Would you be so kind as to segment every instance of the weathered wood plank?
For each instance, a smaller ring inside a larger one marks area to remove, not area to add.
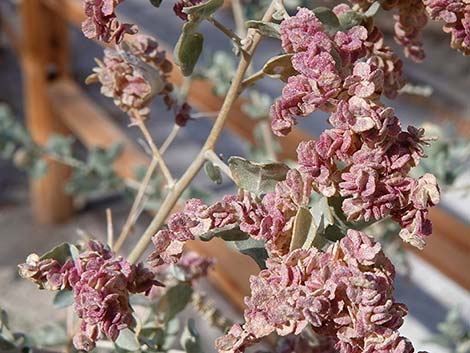
[[[89,98],[78,85],[69,80],[59,80],[49,85],[47,92],[53,106],[54,111],[58,114],[64,123],[83,144],[87,146],[96,146],[104,148],[110,147],[113,143],[118,142],[122,143],[124,147],[123,153],[116,161],[114,166],[121,176],[128,178],[133,178],[135,168],[139,166],[148,164],[149,158],[139,149],[101,108]]]
[[[22,22],[22,33],[23,37],[22,58],[25,104],[25,110],[27,125],[34,140],[40,144],[44,144],[52,133],[68,134],[68,130],[53,112],[50,100],[46,92],[49,78],[50,64],[55,64],[57,74],[65,75],[67,68],[66,33],[57,33],[58,28],[65,26],[63,20],[54,16],[52,12],[38,0],[22,1],[20,6]],[[31,182],[31,192],[33,213],[37,221],[43,223],[55,223],[63,221],[71,216],[73,212],[72,198],[64,192],[64,184],[70,173],[69,168],[48,160],[49,169],[47,175],[40,179]],[[53,22],[58,22],[53,26],[49,26]]]

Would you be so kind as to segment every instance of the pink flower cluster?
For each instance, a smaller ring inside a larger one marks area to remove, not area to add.
[[[400,234],[404,240],[419,248],[423,248],[427,237],[432,233],[431,223],[428,218],[428,208],[437,204],[440,198],[439,189],[434,175],[427,174],[415,180],[407,175],[411,169],[416,166],[423,154],[421,145],[425,143],[424,130],[408,127],[408,131],[402,131],[399,122],[392,109],[373,104],[362,98],[356,96],[339,104],[336,112],[332,114],[329,120],[333,128],[324,131],[316,141],[303,142],[298,147],[298,159],[300,171],[310,176],[315,189],[327,197],[339,195],[344,198],[342,208],[349,221],[380,219],[389,215],[404,228]]]
[[[186,281],[192,282],[207,276],[209,270],[215,263],[214,259],[202,256],[195,252],[186,252],[181,258],[177,266],[183,271],[184,275]]]
[[[82,24],[82,31],[87,38],[94,39],[109,43],[114,39],[116,43],[120,43],[123,39],[125,34],[135,34],[138,30],[136,25],[124,23],[125,24],[120,23],[117,18],[115,12],[115,8],[124,0],[84,0],[84,7],[87,18]]]
[[[189,119],[190,106],[186,103],[180,105],[172,95],[173,85],[168,81],[172,66],[171,62],[166,58],[164,51],[159,50],[158,42],[152,37],[138,34],[131,43],[126,43],[126,52],[121,47],[116,50],[106,49],[103,61],[97,60],[98,66],[94,69],[94,73],[87,78],[88,83],[98,81],[102,84],[101,92],[104,96],[113,98],[115,104],[122,110],[128,113],[132,120],[146,119],[150,112],[149,104],[156,95],[162,96],[166,106],[174,112],[178,125],[184,126]]]
[[[466,55],[470,55],[470,2],[467,0],[423,0],[429,15],[433,20],[441,20],[445,22],[445,24],[443,28],[445,32],[451,34],[451,46]]]
[[[310,182],[305,182],[299,171],[293,169],[288,172],[286,180],[278,183],[274,192],[268,193],[261,199],[244,190],[240,190],[238,195],[225,196],[221,201],[209,206],[197,199],[188,200],[183,211],[173,214],[167,224],[167,229],[162,229],[153,237],[153,241],[155,249],[148,259],[149,263],[155,267],[168,263],[177,263],[180,259],[185,242],[207,233],[210,231],[238,225],[240,229],[256,239],[266,240],[266,247],[270,254],[283,254],[288,253],[294,219],[299,207],[308,205],[311,192]]]
[[[382,34],[375,28],[368,34],[364,27],[358,26],[352,28],[346,33],[338,31],[332,39],[322,31],[322,25],[310,10],[300,9],[297,15],[282,22],[281,28],[283,48],[288,52],[293,52],[292,64],[299,74],[290,78],[283,90],[282,98],[273,105],[272,112],[274,117],[272,125],[275,132],[280,135],[286,135],[296,122],[295,116],[304,116],[318,109],[332,112],[329,119],[332,129],[325,130],[316,141],[303,142],[298,147],[298,160],[301,172],[309,176],[315,190],[327,197],[344,196],[343,209],[349,221],[379,219],[390,215],[405,229],[400,233],[403,239],[420,248],[424,246],[426,237],[431,234],[431,224],[428,218],[427,207],[433,206],[439,202],[439,191],[434,177],[427,175],[415,181],[407,175],[424,154],[421,146],[426,143],[423,130],[410,127],[404,132],[393,109],[385,107],[379,100],[380,96],[392,87],[399,88],[402,82],[394,73],[396,67],[401,73],[401,62],[394,60],[382,61],[390,51],[383,46]],[[423,185],[425,179],[428,196],[424,203],[414,201],[413,197]],[[339,15],[350,8],[344,4],[334,9]],[[398,63],[390,73],[383,70],[390,63]],[[368,42],[372,35],[374,42]]]
[[[292,64],[298,75],[290,77],[282,92],[282,98],[276,101],[271,109],[273,131],[278,135],[284,136],[289,133],[293,125],[297,124],[296,117],[307,116],[318,109],[329,112],[334,112],[339,103],[348,99],[354,95],[376,101],[383,94],[393,97],[402,84],[401,75],[401,62],[396,56],[391,55],[392,51],[383,44],[383,37],[377,28],[373,28],[370,35],[364,26],[354,26],[346,32],[337,32],[332,38],[325,32],[322,24],[309,9],[301,8],[296,15],[285,20],[281,24],[281,33],[282,45],[285,51],[293,54]],[[346,5],[335,6],[334,12],[339,15],[350,8]]]
[[[428,19],[425,8],[422,0],[401,0],[398,4],[398,14],[394,15],[395,23],[394,29],[396,42],[404,47],[404,55],[416,62],[422,61],[425,57],[422,40],[422,32],[427,23]]]
[[[176,15],[177,16],[184,21],[188,21],[188,15],[182,10],[186,7],[191,7],[199,4],[203,2],[205,0],[180,0],[175,3],[173,7],[173,10]]]
[[[112,252],[106,249],[102,243],[95,241],[89,241],[85,252],[81,253],[77,259],[68,259],[62,266],[57,260],[49,259],[42,260],[34,253],[27,258],[26,263],[19,266],[21,276],[31,280],[43,288],[50,290],[73,290],[75,303],[74,308],[77,315],[81,321],[79,329],[73,339],[74,346],[79,350],[89,351],[93,349],[96,341],[105,335],[112,341],[116,340],[121,330],[131,326],[134,322],[132,314],[132,309],[129,304],[129,294],[134,293],[148,293],[153,286],[159,284],[154,278],[154,274],[140,264],[132,265],[126,260],[120,257],[116,257]]]
[[[283,337],[279,342],[276,348],[276,353],[339,353],[335,348],[336,340],[329,337],[324,337],[317,334],[312,338],[310,334],[309,340],[305,337],[297,335],[291,335]],[[314,340],[316,342],[311,342]]]
[[[394,268],[381,250],[380,244],[373,241],[361,232],[349,230],[345,238],[329,247],[325,254],[313,249],[308,250],[298,249],[282,257],[268,259],[267,269],[250,278],[251,297],[246,298],[245,325],[233,325],[228,334],[215,341],[218,351],[222,353],[239,353],[263,338],[274,332],[282,336],[293,334],[298,335],[309,326],[315,332],[334,341],[334,349],[340,353],[409,353],[414,352],[411,343],[399,335],[398,331],[407,312],[406,306],[396,302],[393,296]]]

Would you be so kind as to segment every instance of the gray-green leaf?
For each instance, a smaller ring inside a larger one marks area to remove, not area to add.
[[[304,207],[300,207],[297,212],[295,219],[291,241],[290,247],[290,251],[300,248],[309,249],[313,246],[315,246],[315,242],[318,236],[317,232],[318,228],[309,210]]]
[[[202,51],[204,39],[201,33],[194,32],[195,24],[188,22],[183,27],[183,31],[175,47],[175,55],[176,63],[179,65],[184,76],[189,76],[191,75],[198,60]]]
[[[190,21],[204,19],[209,17],[215,13],[223,4],[225,0],[209,0],[194,6],[184,8],[183,11],[190,16]]]
[[[213,182],[219,185],[222,184],[222,175],[219,167],[215,166],[211,161],[206,161],[204,165],[204,171],[208,178]]]
[[[272,58],[263,66],[262,71],[267,75],[271,77],[279,79],[287,83],[288,78],[297,74],[297,71],[293,68],[291,60],[293,54],[282,54],[284,55],[277,56]]]
[[[209,241],[214,238],[219,238],[225,241],[236,241],[245,240],[249,238],[248,234],[240,230],[239,225],[233,224],[235,225],[229,225],[224,227],[211,230],[203,235],[199,236],[199,239],[203,241]]]
[[[60,291],[58,291],[53,300],[53,305],[57,308],[65,308],[73,304],[74,302],[74,295],[73,291],[65,289]]]
[[[158,304],[158,312],[164,312],[164,321],[168,322],[174,318],[177,314],[183,310],[190,301],[192,296],[193,290],[189,285],[182,283],[169,288],[165,294],[160,300]]]
[[[228,162],[234,181],[239,188],[247,190],[256,194],[263,194],[274,191],[276,184],[281,181],[285,180],[289,167],[282,163],[254,163],[240,157],[231,157]]]
[[[262,21],[252,20],[246,22],[246,27],[249,28],[253,28],[257,30],[264,36],[280,39],[281,38],[280,33],[280,25],[275,23]]]
[[[266,260],[268,256],[265,246],[265,242],[261,240],[257,240],[250,238],[242,241],[237,241],[233,242],[234,246],[243,254],[251,257],[258,265],[262,269],[266,269]]]
[[[40,257],[41,260],[48,259],[53,259],[57,261],[62,265],[70,258],[75,258],[78,254],[78,250],[74,245],[67,243],[62,243],[44,254]]]
[[[160,6],[162,2],[162,0],[150,0],[150,2],[153,6],[157,7],[161,7]]]
[[[195,324],[193,319],[189,319],[187,325],[184,330],[180,340],[181,345],[187,353],[204,353],[201,344],[200,335],[196,329]]]
[[[141,346],[135,333],[129,329],[127,328],[125,329],[120,331],[119,335],[115,343],[119,348],[129,351],[133,352],[139,350]]]
[[[315,15],[322,23],[324,27],[326,33],[327,33],[331,36],[333,35],[340,30],[340,23],[338,18],[334,12],[330,9],[326,7],[318,7],[313,10],[313,11]]]

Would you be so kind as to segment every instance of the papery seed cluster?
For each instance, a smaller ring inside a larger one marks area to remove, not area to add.
[[[292,63],[299,75],[291,77],[283,90],[283,95],[272,107],[273,120],[272,125],[274,132],[280,135],[287,135],[296,121],[296,116],[305,116],[318,109],[333,111],[328,121],[333,127],[324,131],[316,141],[302,142],[297,148],[300,171],[310,176],[315,190],[327,197],[338,196],[344,197],[342,208],[349,221],[380,219],[390,215],[404,228],[400,234],[404,240],[419,248],[424,246],[426,238],[432,231],[427,208],[439,203],[439,191],[436,180],[432,175],[426,175],[417,180],[408,176],[411,169],[416,166],[424,155],[422,146],[427,143],[423,130],[410,127],[404,132],[393,109],[383,105],[379,99],[386,85],[385,75],[375,56],[364,57],[369,51],[365,44],[369,35],[364,27],[356,26],[345,32],[337,32],[332,40],[322,29],[322,24],[309,9],[300,9],[296,15],[284,21],[281,27],[283,47],[288,52],[293,52]],[[339,15],[346,10],[343,6],[336,9]],[[418,201],[414,195],[420,195]]]
[[[451,46],[466,55],[470,55],[470,1],[466,0],[423,0],[427,11],[432,20],[438,20],[446,22],[443,29],[446,33],[451,33]]]
[[[284,254],[288,252],[291,239],[294,220],[299,207],[308,205],[311,192],[310,183],[304,181],[300,171],[293,169],[288,172],[286,180],[278,183],[274,192],[268,193],[260,198],[247,191],[240,190],[238,194],[225,196],[222,200],[211,205],[207,205],[198,199],[191,199],[187,201],[183,211],[175,213],[169,218],[166,229],[162,229],[153,237],[154,249],[148,260],[152,265],[156,267],[166,263],[178,263],[185,243],[212,230],[221,229],[231,226],[239,226],[240,230],[249,234],[252,238],[266,241],[266,248],[271,255]]]
[[[86,79],[88,83],[99,81],[101,85],[101,92],[104,96],[113,98],[115,104],[122,110],[128,113],[132,121],[147,119],[150,113],[149,105],[155,96],[162,96],[167,109],[172,110],[175,115],[175,120],[178,125],[184,126],[189,119],[190,106],[186,103],[179,104],[177,99],[172,96],[173,86],[169,81],[169,75],[173,68],[164,51],[160,50],[158,43],[152,36],[138,35],[124,46],[118,47],[114,50],[110,49],[105,49],[103,61],[97,60],[98,67],[94,69],[94,73]]]
[[[115,40],[116,43],[120,43],[126,34],[135,34],[138,30],[137,25],[125,23],[120,23],[115,13],[115,8],[125,0],[84,0],[84,7],[87,18],[82,24],[82,30],[85,36],[90,39],[94,39],[109,43]]]
[[[216,345],[219,352],[224,353],[244,352],[246,348],[274,332],[282,336],[291,334],[300,335],[308,326],[315,332],[334,341],[334,351],[344,353],[377,352],[410,353],[415,351],[410,342],[399,335],[398,331],[408,310],[404,305],[396,302],[393,296],[394,267],[381,251],[380,244],[376,243],[361,232],[349,230],[345,238],[330,246],[326,252],[322,253],[315,249],[306,250],[298,249],[284,256],[268,259],[267,269],[250,278],[251,296],[246,298],[245,323],[241,325],[234,325],[227,334],[217,340]]]
[[[132,266],[127,260],[116,256],[101,243],[96,241],[89,241],[86,246],[86,250],[75,259],[68,259],[63,265],[52,259],[40,259],[38,255],[32,254],[27,258],[26,263],[19,266],[21,276],[34,282],[41,288],[49,290],[71,290],[74,294],[74,309],[80,321],[79,331],[73,336],[73,345],[79,350],[89,351],[93,349],[97,340],[104,336],[113,341],[117,339],[121,330],[130,327],[135,323],[129,303],[129,295],[133,293],[148,293],[153,286],[159,284],[154,278],[154,274],[140,263]]]

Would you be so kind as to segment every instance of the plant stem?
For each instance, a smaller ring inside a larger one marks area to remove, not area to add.
[[[211,16],[207,18],[207,20],[228,37],[239,47],[243,47],[241,38],[234,32],[221,23],[217,20]]]
[[[140,118],[137,122],[137,124],[151,149],[152,153],[154,157],[158,162],[169,187],[171,188],[175,182],[158,148],[155,144],[151,135],[144,123]]]
[[[141,206],[144,201],[144,197],[146,196],[146,191],[150,182],[152,176],[157,169],[159,163],[157,159],[153,158],[150,163],[145,175],[140,185],[136,196],[134,200],[122,230],[114,247],[114,251],[117,253],[121,248],[124,242],[128,236],[132,227],[135,223],[140,215],[143,208]],[[160,149],[162,155],[164,155],[168,148],[174,140],[179,132],[180,128],[176,123],[168,136],[162,145]]]
[[[227,164],[225,164],[213,150],[206,150],[205,155],[206,159],[210,161],[217,167],[226,175],[233,181],[234,180],[230,169]]]
[[[117,252],[120,250],[124,242],[129,234],[132,227],[135,223],[138,217],[138,210],[141,203],[145,195],[147,188],[152,176],[155,171],[158,164],[158,159],[153,158],[150,163],[145,175],[140,185],[136,196],[134,200],[124,225],[116,243],[114,247],[114,251]]]
[[[240,0],[232,0],[231,3],[232,7],[232,11],[233,13],[236,26],[236,32],[239,36],[244,37],[246,36],[245,18],[244,17],[242,5],[241,6]]]
[[[106,210],[107,226],[107,243],[110,248],[113,249],[114,237],[114,230],[113,225],[112,214],[111,209],[107,208]]]
[[[254,84],[259,80],[265,77],[265,73],[261,70],[258,71],[244,80],[241,85],[241,91]]]
[[[172,129],[170,133],[166,139],[161,146],[160,149],[161,154],[164,155],[167,150],[171,144],[175,139],[180,129],[180,126],[176,124],[175,124]]]
[[[169,214],[177,202],[181,195],[197,174],[205,162],[205,155],[206,151],[214,149],[215,144],[221,133],[233,104],[237,98],[241,83],[255,51],[262,37],[260,33],[255,30],[249,29],[246,43],[249,43],[248,47],[244,50],[237,69],[218,116],[206,141],[200,152],[183,175],[169,192],[156,215],[143,234],[134,248],[129,255],[128,259],[131,263],[135,263],[145,251],[152,238],[164,223]],[[274,11],[275,3],[280,0],[273,0],[267,10],[263,17],[262,21],[269,21]]]

